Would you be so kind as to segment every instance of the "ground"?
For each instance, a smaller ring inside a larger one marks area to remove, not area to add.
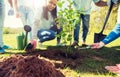
[[[31,73],[31,72],[29,73],[28,70],[35,71],[33,68],[36,67],[41,67],[40,65],[42,64],[38,64],[37,59],[38,58],[43,61],[44,61],[42,65],[49,64],[45,66],[45,68],[44,67],[43,65],[42,67],[43,69],[47,68],[48,68],[47,70],[52,68],[54,70],[51,70],[47,71],[49,77],[55,77],[59,76],[60,77],[64,77],[66,74],[63,75],[60,71],[66,67],[71,67],[69,68],[74,69],[76,68],[81,64],[84,57],[84,56],[79,53],[78,51],[74,51],[73,53],[69,54],[68,53],[66,57],[66,53],[62,50],[65,50],[64,47],[57,48],[51,47],[53,48],[49,47],[51,48],[47,47],[49,48],[46,50],[37,49],[32,52],[28,53],[19,54],[15,54],[9,57],[10,58],[5,58],[0,64],[0,70],[1,68],[0,73],[1,73],[0,77],[7,77],[5,76],[10,77],[25,77],[23,73],[29,74]],[[55,70],[59,70],[57,72],[57,76],[53,76],[56,74]],[[49,75],[49,71],[50,72],[52,71],[51,75]],[[41,77],[45,77],[45,75],[41,75]],[[40,73],[40,71],[44,71],[42,70],[41,70],[37,72]],[[24,72],[20,72],[21,69]],[[24,69],[28,69],[27,71]],[[29,77],[33,77],[35,76],[31,76]],[[52,63],[53,65],[53,66],[51,65]],[[54,68],[51,67],[55,66],[54,67]],[[33,73],[34,75],[34,72],[32,72]],[[45,74],[44,72],[43,74]],[[64,49],[61,49],[62,48]]]
[[[64,46],[62,50],[62,48],[63,47],[59,48],[56,48],[58,49],[52,48],[49,49],[49,48],[46,50],[42,50],[38,49],[37,51],[37,49],[34,51],[30,53],[24,54],[22,55],[26,56],[27,54],[27,56],[32,55],[33,56],[34,55],[38,56],[43,57],[43,58],[48,60],[54,64],[56,68],[63,68],[69,66],[71,68],[77,68],[77,66],[81,64],[84,57],[83,54],[79,54],[81,53],[76,50],[73,51],[75,52],[68,54],[67,57],[65,51]]]
[[[35,50],[34,51],[29,53],[25,53],[25,51],[23,51],[23,53],[12,53],[12,51],[8,52],[5,53],[7,54],[11,54],[11,57],[14,54],[16,57],[14,58],[18,58],[20,58],[16,56],[19,56],[17,55],[22,56],[26,58],[27,56],[28,58],[32,56],[33,57],[37,58],[38,56],[38,58],[49,62],[53,64],[53,65],[49,67],[54,67],[54,70],[58,70],[58,71],[63,74],[59,74],[63,76],[60,77],[87,77],[90,75],[85,76],[84,74],[83,76],[83,73],[87,74],[89,73],[97,75],[95,76],[98,77],[100,73],[104,75],[99,77],[116,77],[116,75],[110,74],[110,76],[106,76],[106,75],[108,71],[103,68],[107,65],[113,65],[117,63],[118,63],[119,60],[113,58],[119,57],[120,53],[116,51],[115,52],[113,47],[112,49],[114,50],[108,51],[107,52],[108,48],[102,48],[104,49],[97,51],[99,52],[96,52],[90,49],[75,48],[71,48],[70,51],[72,51],[72,52],[66,55],[67,48],[65,47],[48,46],[47,49],[41,49],[39,48]],[[5,63],[0,63],[0,69],[1,67],[2,66],[10,66],[11,64],[12,63],[8,61],[8,63],[4,64]],[[33,63],[34,64],[30,64],[28,63],[29,65],[35,65],[35,68],[36,66],[34,60],[33,62],[31,61],[34,59],[30,59],[29,62]],[[74,76],[72,72],[73,72],[73,70],[77,72],[78,72],[77,75]],[[21,61],[18,59],[18,61],[16,62],[15,60],[15,63],[18,63]],[[20,70],[20,67],[19,69],[15,69],[18,71]],[[64,70],[67,68],[69,68],[69,70]],[[11,68],[14,69],[13,65]],[[1,61],[3,58],[1,56]],[[12,58],[10,59],[13,59],[13,63],[14,61],[14,59]],[[7,69],[10,67],[6,67]],[[106,54],[111,53],[108,55]],[[5,60],[7,60],[8,59],[3,59]],[[18,66],[15,64],[14,64],[14,65]],[[29,68],[29,69],[33,70],[30,68]],[[1,68],[0,71],[1,73]],[[1,62],[3,62],[2,60]],[[16,72],[18,73],[20,72]],[[24,77],[23,75],[22,77]]]

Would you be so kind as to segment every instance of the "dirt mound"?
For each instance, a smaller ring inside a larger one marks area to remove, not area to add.
[[[34,56],[18,56],[14,55],[14,56],[9,57],[11,58],[6,59],[2,62],[0,62],[0,77],[66,77],[58,70],[56,70],[52,63],[49,62],[43,59],[39,59],[38,57]]]

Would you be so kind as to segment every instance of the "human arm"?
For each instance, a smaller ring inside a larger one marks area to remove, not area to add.
[[[103,47],[107,44],[108,44],[113,41],[117,39],[119,36],[120,38],[120,24],[117,24],[113,30],[109,33],[110,34],[106,36],[101,42],[92,44],[91,47],[93,49],[99,49]]]
[[[13,0],[13,7],[17,18],[21,17],[20,16],[19,12],[18,11],[18,1],[17,0]]]
[[[40,28],[38,27],[41,26],[40,24],[41,22],[42,17],[41,19],[42,15],[42,9],[40,7],[36,7],[34,11],[33,23],[32,30],[32,39],[37,39],[37,33]]]
[[[102,42],[105,44],[109,44],[111,42],[115,40],[119,37],[120,37],[120,24],[117,24],[116,26],[109,34]]]
[[[13,6],[12,0],[8,0],[8,2],[10,5],[10,7],[14,7]]]

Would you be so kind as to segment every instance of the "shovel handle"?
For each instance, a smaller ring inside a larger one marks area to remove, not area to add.
[[[112,8],[114,4],[112,1],[112,0],[111,1],[111,3],[108,10],[104,23],[101,31],[99,32],[102,34],[105,28],[105,26],[107,22],[109,17],[112,10]]]

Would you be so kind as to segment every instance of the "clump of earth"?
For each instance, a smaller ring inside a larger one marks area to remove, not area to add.
[[[36,56],[28,56],[16,55],[12,55],[14,56],[10,56],[10,57],[5,59],[1,62],[0,63],[0,77],[65,77],[60,71],[56,69],[52,63],[43,59],[41,59]]]

